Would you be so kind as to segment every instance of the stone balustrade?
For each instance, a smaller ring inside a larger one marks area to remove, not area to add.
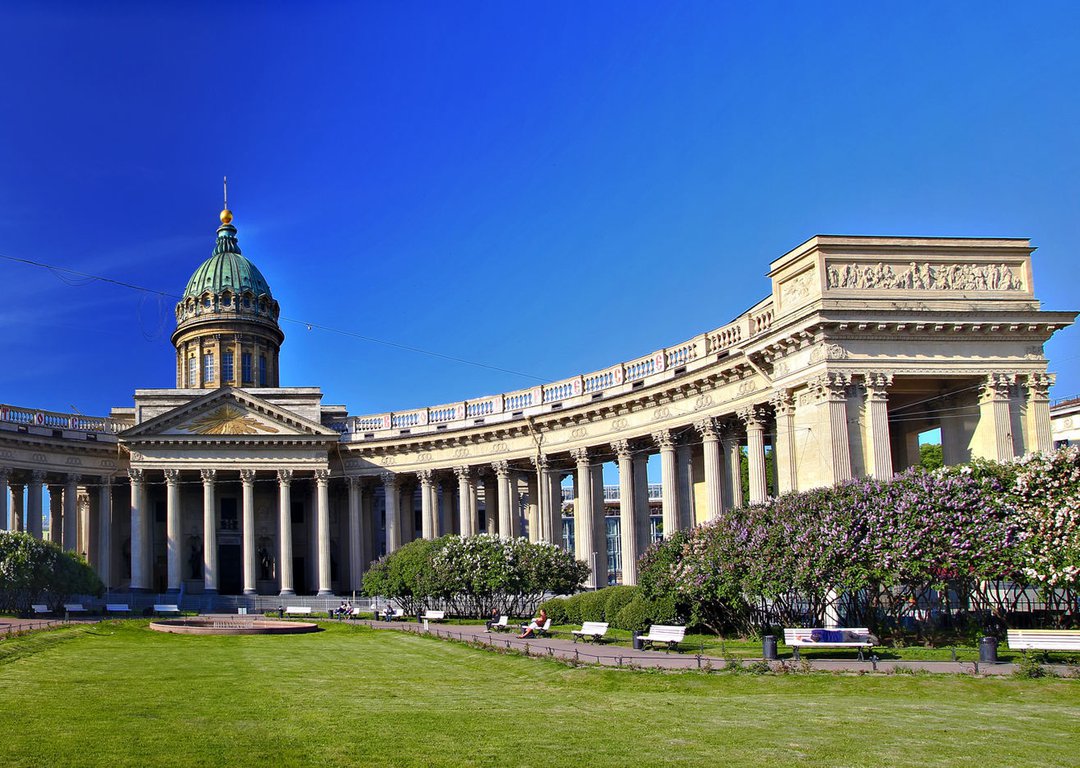
[[[106,435],[111,436],[130,426],[130,423],[115,419],[33,409],[4,404],[0,406],[0,421],[18,425]]]

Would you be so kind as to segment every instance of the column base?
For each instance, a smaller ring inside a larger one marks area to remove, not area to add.
[[[334,591],[327,589],[321,589],[317,594],[318,597],[334,596]]]
[[[131,593],[137,593],[144,594],[152,592],[149,588],[143,587],[137,587],[129,586],[127,590]]]
[[[253,596],[258,594],[256,589],[244,589],[243,594],[247,596]]]
[[[284,589],[279,592],[279,596],[286,597],[295,596],[294,590],[290,589]]]

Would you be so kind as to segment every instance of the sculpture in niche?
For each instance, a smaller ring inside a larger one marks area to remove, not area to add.
[[[925,262],[921,264],[910,261],[906,269],[879,262],[875,264],[857,264],[829,265],[827,272],[828,288],[855,289],[940,290],[979,291],[1023,291],[1022,281],[1007,264],[962,264],[958,263],[934,265]]]

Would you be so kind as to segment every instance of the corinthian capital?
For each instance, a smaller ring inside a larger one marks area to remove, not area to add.
[[[1028,375],[1025,383],[1028,393],[1029,400],[1049,400],[1049,390],[1054,384],[1056,379],[1056,375],[1043,372],[1033,373]]]
[[[670,430],[662,430],[652,433],[652,439],[661,450],[673,450],[675,446],[675,441]]]
[[[202,480],[204,484],[210,484],[214,483],[216,476],[217,469],[201,469],[200,472]]]
[[[491,465],[497,476],[497,477],[505,479],[509,474],[510,470],[508,462],[504,460],[493,462]]]
[[[589,453],[587,448],[577,448],[570,451],[572,458],[579,464],[587,464],[589,461]]]
[[[430,486],[434,475],[433,470],[429,469],[424,469],[417,471],[416,475],[422,486]]]
[[[761,426],[765,423],[766,415],[761,407],[753,406],[750,406],[739,409],[736,413],[739,419],[745,424],[747,428]]]
[[[616,440],[611,443],[611,446],[617,455],[619,459],[628,459],[632,457],[633,453],[628,440]]]
[[[795,410],[795,403],[793,395],[790,389],[783,389],[774,391],[769,401],[778,417],[793,415]]]
[[[1011,388],[1016,384],[1017,376],[1011,373],[993,372],[988,374],[980,386],[979,395],[979,400],[983,402],[1009,400]]]
[[[716,420],[709,416],[708,418],[700,419],[694,422],[693,426],[699,433],[704,440],[716,440],[719,436],[719,431],[717,427]]]

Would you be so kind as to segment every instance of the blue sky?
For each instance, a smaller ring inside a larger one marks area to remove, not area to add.
[[[51,3],[0,8],[0,255],[46,262],[176,294],[212,248],[225,173],[242,249],[265,273],[285,316],[282,385],[323,387],[325,400],[361,414],[450,402],[600,369],[722,325],[768,293],[768,262],[816,233],[1032,237],[1035,245],[1035,292],[1048,309],[1078,309],[1075,244],[1080,241],[1080,23],[1077,4],[955,3],[944,4],[646,3]],[[131,402],[133,389],[174,385],[173,300],[0,260],[0,402],[95,415]],[[1047,345],[1059,397],[1080,393],[1079,331],[1070,328]],[[358,335],[394,342],[515,372],[502,372],[357,339]]]

